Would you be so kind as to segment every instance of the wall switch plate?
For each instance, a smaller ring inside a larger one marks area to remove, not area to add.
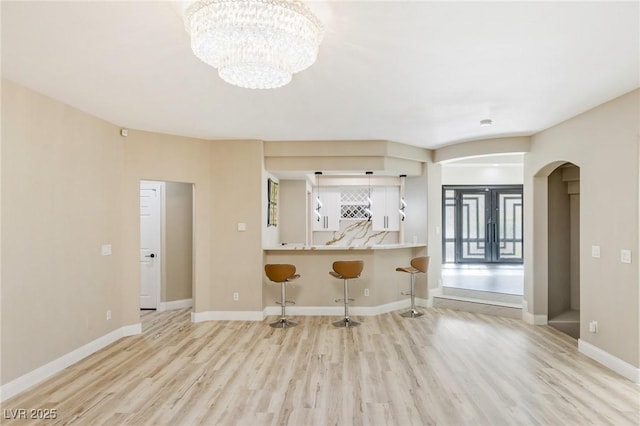
[[[106,320],[111,320],[112,316],[111,310],[107,310],[106,313]]]
[[[600,246],[598,245],[592,245],[591,250],[591,256],[594,258],[600,258]]]
[[[621,263],[625,263],[629,264],[632,263],[632,254],[631,250],[626,249],[622,249],[620,253],[620,259]]]
[[[112,254],[112,246],[109,244],[103,244],[101,247],[101,252],[102,256],[107,256]]]
[[[237,226],[237,230],[240,232],[246,231],[246,223],[238,223]]]

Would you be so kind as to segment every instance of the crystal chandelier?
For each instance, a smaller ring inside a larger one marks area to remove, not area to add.
[[[296,0],[196,0],[188,4],[185,9],[185,26],[191,37],[191,46],[195,55],[204,62],[217,69],[221,78],[231,84],[245,88],[260,89],[278,88],[285,85],[291,81],[292,75],[307,68],[315,62],[323,33],[322,25],[316,16],[303,4]]]

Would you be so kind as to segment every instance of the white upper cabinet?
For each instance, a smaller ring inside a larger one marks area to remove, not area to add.
[[[339,230],[340,216],[340,189],[336,187],[321,187],[315,189],[313,193],[313,210],[312,214],[313,230],[316,231],[335,231]],[[322,205],[319,211],[316,210],[318,206],[316,196],[319,194]],[[318,217],[317,211],[320,216]]]
[[[400,190],[398,186],[378,186],[372,188],[371,196],[373,217],[372,220],[372,229],[375,231],[400,231],[400,216],[399,212],[400,202]]]

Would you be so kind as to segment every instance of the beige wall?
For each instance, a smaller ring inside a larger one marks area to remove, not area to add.
[[[122,266],[124,278],[121,303],[123,307],[125,324],[139,323],[139,289],[140,273],[137,259],[139,247],[139,234],[138,189],[140,180],[153,180],[189,183],[194,185],[194,199],[193,288],[194,310],[198,312],[208,310],[211,279],[211,273],[209,257],[212,249],[210,236],[211,222],[211,197],[210,148],[211,142],[194,139],[134,130],[130,130],[125,142],[125,185],[123,189],[123,204],[121,208],[122,221],[121,225],[124,231],[125,262]]]
[[[280,214],[280,238],[282,242],[293,243],[300,243],[304,244],[306,241],[308,215],[307,200],[307,182],[304,180],[280,180],[280,204],[279,208]]]
[[[427,170],[428,194],[428,253],[430,257],[428,276],[429,288],[438,288],[441,284],[442,246],[442,182],[441,178],[442,168],[442,164],[430,163],[426,165]]]
[[[2,294],[2,384],[6,383],[115,329],[135,321],[124,322],[121,300],[123,276],[121,267],[124,257],[120,210],[123,203],[122,193],[125,147],[117,127],[7,81],[2,80]],[[101,244],[112,244],[112,256],[101,256]],[[113,320],[106,321],[106,309],[112,309]]]
[[[120,136],[117,127],[3,79],[2,96],[2,312],[2,385],[123,326],[139,323],[139,180],[173,181],[194,184],[193,298],[195,312],[218,310],[262,310],[262,281],[261,208],[263,201],[261,187],[263,154],[261,141],[210,141],[131,130],[127,139]],[[112,256],[101,256],[101,244],[112,244]],[[247,224],[247,232],[236,231],[239,221]],[[232,291],[240,292],[239,302],[232,301]],[[106,321],[106,309],[112,310],[112,320]]]
[[[529,137],[504,137],[501,138],[477,140],[449,145],[439,148],[433,152],[433,161],[438,162],[488,155],[522,153],[529,152],[531,140]]]
[[[404,227],[404,241],[398,241],[401,243],[413,243],[415,237],[417,243],[426,244],[428,239],[428,205],[427,201],[429,191],[427,171],[427,165],[424,165],[422,176],[408,177],[405,178],[405,199],[407,206],[405,210],[406,216]]]
[[[525,296],[531,314],[546,315],[547,282],[545,276],[547,272],[547,176],[560,162],[571,162],[580,167],[580,283],[581,339],[636,367],[640,366],[639,270],[638,265],[639,245],[638,212],[639,200],[639,143],[640,89],[595,108],[532,137],[531,150],[525,157]],[[620,249],[632,249],[634,264],[621,264]],[[591,245],[601,245],[601,258],[591,258]],[[599,321],[598,334],[588,332],[588,323],[593,320]]]
[[[193,266],[192,258],[193,238],[193,199],[193,188],[191,184],[172,182],[165,182],[165,200],[163,266],[164,272],[161,298],[162,302],[180,300],[192,298]]]
[[[462,164],[464,165],[455,164],[443,164],[442,169],[442,185],[521,185],[523,182],[523,166],[516,164],[506,164],[497,166],[485,165],[474,165]],[[500,163],[500,157],[496,156],[496,163]]]
[[[211,151],[212,197],[215,201],[211,216],[211,256],[209,260],[212,272],[211,291],[208,310],[223,311],[227,310],[246,311],[263,310],[262,295],[262,226],[267,220],[263,213],[263,207],[266,203],[266,179],[263,179],[263,150],[261,141],[243,141],[217,142],[211,143]],[[246,223],[246,231],[241,232],[237,230],[237,223]],[[233,302],[233,292],[238,292],[240,297],[238,302]]]

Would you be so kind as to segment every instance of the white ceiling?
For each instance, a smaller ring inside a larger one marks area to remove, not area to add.
[[[430,148],[472,139],[533,134],[640,86],[639,2],[405,2],[393,1],[315,2],[310,5],[323,21],[327,30],[315,65],[294,76],[292,83],[280,89],[261,91],[236,88],[223,82],[214,70],[194,57],[175,2],[2,2],[2,76],[123,127],[205,138],[250,138],[274,140],[384,139]],[[494,126],[479,127],[480,119],[492,118]]]

